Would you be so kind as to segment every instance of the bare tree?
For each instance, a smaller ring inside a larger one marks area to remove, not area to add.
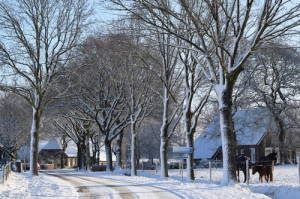
[[[82,46],[82,61],[86,62],[86,67],[81,71],[80,75],[75,78],[77,82],[80,82],[79,86],[74,90],[74,94],[81,105],[86,111],[89,118],[94,121],[103,137],[106,153],[107,162],[106,171],[112,171],[112,150],[111,143],[121,132],[122,134],[124,128],[129,125],[129,112],[126,104],[124,100],[124,94],[126,86],[127,77],[123,71],[125,65],[127,65],[127,54],[128,46],[126,40],[126,36],[122,35],[113,35],[107,36],[90,36]]]
[[[187,43],[194,51],[193,56],[209,81],[213,84],[218,98],[222,139],[223,163],[223,184],[229,184],[236,181],[235,161],[236,147],[236,139],[232,117],[232,95],[235,83],[246,65],[245,64],[251,54],[261,46],[261,44],[265,44],[275,38],[296,33],[295,29],[300,23],[300,3],[295,1],[278,1],[266,0],[262,2],[254,0],[241,1],[237,0],[229,1],[222,0],[218,1],[212,0],[205,0],[201,1],[191,0],[184,0],[172,1],[158,0],[154,1],[146,0],[134,0],[130,1],[112,0],[110,1],[128,11],[135,14],[147,23],[166,31]],[[181,34],[180,27],[181,22],[185,24],[189,28],[184,31],[195,32],[193,39],[188,38]],[[144,10],[144,14],[141,14],[135,10],[137,6]],[[204,67],[201,62],[204,57],[207,63]]]
[[[204,76],[201,70],[197,70],[197,63],[191,55],[190,50],[184,49],[179,51],[182,53],[179,53],[181,59],[184,64],[184,74],[185,92],[184,91],[185,98],[185,102],[183,108],[183,121],[185,130],[186,138],[186,143],[187,147],[192,147],[192,152],[188,154],[187,161],[187,181],[195,180],[194,169],[194,137],[198,123],[198,120],[206,103],[208,102],[208,98],[213,87],[206,84],[208,83],[204,81]]]
[[[38,148],[40,124],[41,116],[47,105],[53,101],[58,95],[47,98],[47,93],[63,75],[63,69],[67,62],[72,58],[70,52],[77,44],[80,34],[87,25],[87,19],[91,12],[87,8],[87,0],[74,1],[70,0],[61,0],[53,1],[39,0],[35,1],[27,0],[17,0],[12,2],[0,1],[0,24],[1,30],[0,45],[1,63],[3,73],[6,77],[1,85],[1,90],[11,91],[23,97],[32,106],[31,146],[30,159],[30,175],[38,175],[37,165],[38,157]]]
[[[145,63],[150,57],[147,51],[150,51],[145,48],[145,44],[143,41],[143,36],[142,25],[139,20],[136,20],[134,16],[129,20],[125,20],[128,21],[128,27],[124,27],[124,24],[122,28],[128,31],[124,33],[128,35],[128,39],[122,39],[126,42],[127,48],[127,52],[122,54],[127,63],[128,64],[124,64],[122,73],[126,78],[124,93],[124,99],[128,109],[130,117],[129,121],[130,125],[131,139],[131,176],[137,176],[138,155],[138,151],[137,144],[139,133],[141,130],[140,126],[142,122],[151,112],[154,106],[150,104],[151,100],[154,98],[155,94],[151,89],[151,87],[154,81],[153,74],[149,70],[145,69]]]
[[[90,162],[89,146],[88,141],[89,143],[89,138],[90,124],[88,123],[87,122],[85,118],[80,111],[74,110],[64,110],[60,117],[56,119],[54,119],[53,123],[58,130],[60,131],[62,135],[66,136],[72,140],[73,141],[74,141],[77,147],[77,165],[80,170],[89,170],[90,168],[89,162]]]
[[[133,65],[128,67],[126,74],[128,74],[128,79],[125,97],[127,104],[130,116],[131,136],[131,175],[136,177],[137,173],[137,143],[139,128],[141,123],[144,119],[151,111],[150,101],[152,100],[150,89],[151,79],[151,75],[147,72],[149,71],[142,68],[143,67],[136,66],[136,68],[133,63]],[[134,63],[137,64],[139,63]]]
[[[153,164],[153,158],[158,159],[160,156],[159,148],[157,146],[161,145],[160,144],[160,129],[161,123],[160,125],[160,120],[157,120],[157,121],[152,118],[148,118],[146,119],[145,119],[141,126],[142,130],[138,138],[138,146],[139,156],[143,158],[149,159],[149,163]]]
[[[298,81],[300,72],[299,61],[299,53],[291,47],[274,43],[271,47],[261,49],[252,56],[253,58],[249,64],[250,65],[246,70],[246,76],[245,81],[248,85],[248,91],[253,93],[251,100],[255,102],[259,106],[267,107],[277,124],[279,149],[281,163],[286,162],[286,135],[289,128],[293,128],[290,122],[292,118],[288,119],[290,116],[289,112],[298,107],[296,104],[300,86]]]
[[[152,59],[144,59],[145,67],[155,75],[161,86],[157,87],[157,83],[152,86],[152,90],[157,93],[162,103],[162,122],[160,132],[160,149],[161,177],[163,178],[168,177],[167,156],[168,152],[169,142],[178,123],[182,116],[182,106],[183,100],[178,98],[181,93],[182,73],[183,69],[178,66],[178,49],[172,45],[176,44],[176,39],[166,31],[162,31],[156,27],[153,28],[146,24],[138,17],[136,17],[134,12],[134,15],[130,15],[138,24],[137,29],[135,27],[134,31],[138,32],[139,36],[144,35],[143,40],[148,42],[147,43],[148,53],[152,55]],[[135,9],[139,14],[143,14],[145,10],[141,9],[136,3]],[[151,18],[155,21],[155,16]]]
[[[123,140],[124,133],[124,129],[123,129],[116,138],[115,152],[114,152],[116,156],[115,169],[116,170],[120,170],[122,165],[122,158],[123,152],[122,148]]]
[[[0,113],[1,111],[0,120],[0,136],[1,144],[11,153],[15,152],[23,146],[27,144],[29,141],[27,133],[31,126],[27,124],[31,122],[30,121],[27,116],[27,111],[30,111],[29,106],[26,106],[26,102],[18,96],[12,93],[8,93],[0,98]]]
[[[174,44],[174,39],[171,35],[166,32],[161,33],[158,29],[154,29],[152,33],[152,37],[150,40],[151,43],[155,41],[153,49],[157,53],[154,53],[154,59],[157,63],[148,65],[148,69],[157,75],[162,84],[161,88],[154,88],[159,96],[161,100],[162,104],[162,122],[160,130],[160,148],[161,178],[169,177],[168,173],[167,156],[168,152],[169,142],[174,132],[176,127],[180,120],[182,116],[182,106],[184,99],[179,97],[181,93],[182,89],[181,84],[183,82],[182,77],[182,73],[183,69],[178,66],[178,50],[171,45]]]

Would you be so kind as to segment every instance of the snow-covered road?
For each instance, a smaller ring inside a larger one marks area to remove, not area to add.
[[[43,171],[43,173],[52,176],[57,177],[70,183],[76,188],[79,194],[79,198],[84,198],[119,199],[119,198],[126,199],[133,199],[137,198],[148,199],[158,198],[163,199],[176,199],[181,197],[162,189],[154,188],[154,187],[137,184],[120,181],[103,178],[99,177],[87,176],[66,172],[62,170],[55,170],[51,171]]]
[[[72,169],[45,171],[41,171],[38,177],[30,177],[29,172],[23,173],[12,173],[8,181],[0,185],[0,198],[11,199],[57,199],[98,198],[148,198],[155,199],[166,198],[171,199],[175,198],[188,199],[243,199],[299,199],[300,193],[300,185],[297,165],[288,165],[284,166],[276,166],[274,172],[274,182],[270,183],[265,182],[261,183],[258,175],[251,175],[250,184],[242,183],[224,187],[221,183],[223,173],[221,168],[212,168],[212,178],[210,181],[210,174],[207,168],[195,169],[196,180],[190,183],[186,182],[186,176],[184,171],[184,181],[181,183],[181,176],[178,170],[169,170],[170,177],[166,179],[161,179],[159,173],[152,170],[138,171],[138,176],[127,176],[131,172],[128,170],[109,172],[83,172]]]

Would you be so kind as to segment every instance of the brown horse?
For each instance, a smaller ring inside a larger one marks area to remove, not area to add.
[[[257,165],[252,167],[252,172],[253,176],[257,171],[259,174],[259,178],[262,183],[264,180],[265,179],[268,183],[270,179],[270,182],[273,182],[273,172],[274,168],[273,165],[266,165],[268,166],[262,165]]]
[[[273,161],[275,164],[277,161],[277,154],[278,153],[274,152],[272,153],[271,153],[266,156],[264,156],[260,157],[259,161],[260,165],[271,165]]]

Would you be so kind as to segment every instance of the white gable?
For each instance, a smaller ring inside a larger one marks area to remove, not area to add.
[[[245,109],[247,110],[238,111],[233,117],[238,145],[255,145],[259,142],[266,132],[270,130],[272,125],[272,120],[266,109]],[[222,146],[220,129],[219,116],[214,118],[214,119],[199,137],[195,140],[194,144],[195,148],[194,157],[195,159],[204,158],[211,158],[219,147]]]
[[[203,159],[211,158],[216,151],[222,143],[221,142],[221,138],[220,130],[219,117],[216,117],[209,125],[199,137],[195,140],[194,145],[195,150],[194,153],[194,159],[205,158]]]
[[[40,141],[39,144],[39,152],[42,150],[62,150],[63,148],[58,138],[55,138],[50,141]],[[65,152],[68,157],[77,157],[77,146],[75,142],[71,140],[68,143],[67,147]],[[100,150],[100,161],[106,161],[106,158],[105,147],[101,147]],[[115,155],[113,153],[112,155],[112,160],[115,161],[116,159]],[[92,156],[92,145],[90,142],[90,153]]]
[[[43,148],[49,141],[44,140],[40,140],[38,146],[38,152],[40,152]],[[25,146],[28,147],[30,150],[30,146]]]
[[[72,141],[69,141],[66,149],[65,152],[68,157],[77,157],[77,146],[74,141],[70,140]]]
[[[55,138],[53,139],[46,144],[42,149],[43,150],[62,150],[63,148],[58,138]]]
[[[74,141],[72,141],[72,140],[68,142],[68,145],[65,152],[68,157],[77,157],[77,146]],[[101,147],[100,150],[100,161],[106,161],[106,158],[105,147]],[[112,160],[115,161],[116,159],[115,155],[113,153],[112,155]],[[92,145],[90,142],[90,153],[92,156]]]

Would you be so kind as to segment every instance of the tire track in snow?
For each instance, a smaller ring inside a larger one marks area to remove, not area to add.
[[[105,183],[101,181],[101,182],[96,180],[88,179],[84,177],[78,177],[78,176],[76,177],[87,181],[92,182],[103,185],[107,187],[111,188],[117,191],[122,199],[131,199],[140,198],[138,197],[127,188],[119,185],[112,185],[112,183]],[[115,183],[114,181],[113,183]]]
[[[149,186],[126,182],[104,178],[95,177],[91,176],[85,176],[67,173],[57,173],[56,171],[52,172],[43,172],[43,173],[55,176],[67,181],[72,182],[79,188],[78,192],[83,196],[84,195],[89,198],[108,198],[113,199],[111,198],[134,199],[151,199],[155,198],[164,199],[176,199],[185,198],[174,193],[171,193],[167,190],[162,189]],[[80,183],[79,187],[76,183]],[[85,180],[88,183],[84,183]]]
[[[109,194],[111,195],[107,198],[113,198],[132,199],[139,199],[139,197],[138,197],[128,189],[125,187],[117,185],[112,185],[112,183],[106,183],[95,180],[92,180],[85,177],[79,176],[72,174],[62,173],[64,174],[53,174],[56,172],[49,172],[41,171],[42,173],[60,178],[61,179],[69,182],[76,186],[78,192],[80,196],[79,198],[98,198],[103,197],[102,195],[98,197],[97,193],[93,193],[93,190],[89,188],[86,184],[82,182],[82,180],[86,181],[91,182],[97,185],[101,185],[109,188],[117,192],[119,197],[117,197],[113,194]],[[81,181],[74,180],[74,178],[79,179],[81,179]]]
[[[77,191],[79,194],[79,198],[89,198],[96,199],[96,198],[92,192],[83,184],[75,180],[73,180],[65,176],[63,176],[49,172],[47,172],[41,171],[42,173],[56,177],[61,179],[65,181],[67,181],[74,185],[75,185],[76,189],[77,187]]]
[[[132,199],[138,198],[143,199],[151,199],[155,198],[164,199],[178,199],[185,198],[175,193],[171,193],[166,190],[149,186],[126,182],[114,180],[106,178],[89,177],[84,177],[80,176],[82,177],[77,177],[79,178],[97,183],[99,183],[109,188],[115,189],[115,190],[119,191],[120,195],[121,196],[125,198]],[[94,178],[94,180],[90,179]],[[85,178],[90,178],[88,179]]]

